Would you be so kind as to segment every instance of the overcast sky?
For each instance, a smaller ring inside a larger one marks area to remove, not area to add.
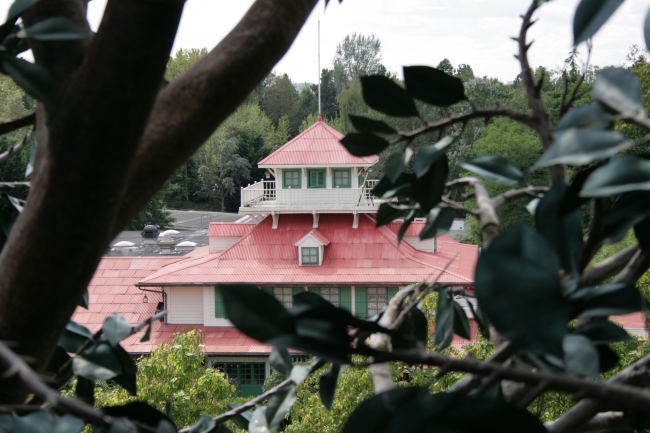
[[[316,82],[318,77],[317,58],[317,25],[319,14],[321,21],[321,67],[331,66],[337,44],[348,34],[355,32],[363,34],[375,33],[382,43],[383,62],[389,70],[400,74],[403,65],[437,65],[444,57],[449,58],[454,66],[460,63],[469,63],[477,76],[493,76],[505,81],[512,81],[518,72],[517,62],[513,57],[516,47],[510,38],[518,33],[520,22],[519,16],[527,9],[530,1],[518,0],[345,0],[340,5],[337,0],[332,0],[325,11],[322,0],[320,6],[314,11],[290,50],[274,69],[278,72],[288,74],[294,82]],[[187,0],[174,48],[213,48],[243,16],[254,0]],[[555,0],[544,5],[536,14],[540,21],[531,29],[530,37],[535,40],[530,56],[533,66],[543,65],[554,69],[562,67],[563,62],[571,48],[571,25],[578,0]],[[645,48],[642,27],[649,4],[648,0],[626,0],[613,17],[595,37],[592,65],[624,64],[630,46],[636,44]],[[89,19],[94,30],[99,24],[106,0],[94,0],[89,3]],[[7,10],[12,1],[0,0],[0,7]]]

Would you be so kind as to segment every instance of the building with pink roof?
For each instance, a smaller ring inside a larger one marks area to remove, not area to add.
[[[242,190],[240,214],[251,222],[209,223],[209,245],[182,256],[138,257],[104,257],[89,285],[89,309],[78,308],[72,319],[96,332],[107,316],[119,311],[131,323],[141,322],[163,308],[169,312],[164,321],[153,323],[150,341],[140,342],[141,335],[131,336],[123,342],[124,348],[133,355],[147,354],[157,345],[170,342],[174,333],[195,329],[201,332],[210,362],[238,381],[243,395],[260,393],[263,380],[269,375],[268,357],[272,348],[242,334],[228,322],[219,292],[220,285],[235,283],[255,285],[272,294],[287,307],[291,307],[294,294],[309,290],[364,319],[377,314],[397,291],[412,283],[435,280],[467,287],[472,286],[479,252],[477,246],[462,244],[446,236],[421,241],[418,236],[425,223],[415,221],[407,230],[401,244],[396,237],[402,222],[396,222],[377,228],[373,216],[380,202],[371,192],[375,181],[368,181],[369,174],[378,157],[357,158],[349,154],[338,141],[344,136],[320,120],[260,162],[260,167],[267,168],[269,178]],[[467,342],[456,338],[453,345],[460,347]],[[306,356],[294,351],[294,358]]]

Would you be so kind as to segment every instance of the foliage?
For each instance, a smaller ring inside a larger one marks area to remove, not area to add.
[[[137,214],[133,221],[127,226],[126,230],[142,230],[147,225],[154,225],[160,228],[169,228],[175,221],[170,212],[166,210],[165,206],[169,189],[168,185],[158,192],[149,202],[145,208]]]
[[[351,80],[365,76],[377,74],[386,75],[387,73],[385,66],[381,62],[381,41],[373,34],[368,36],[355,33],[351,35],[347,35],[342,42],[337,45],[335,56],[333,62],[333,79],[335,87],[339,93],[344,85]]]
[[[137,379],[138,397],[131,396],[123,389],[111,382],[98,382],[95,391],[95,403],[98,407],[122,405],[135,401],[145,402],[162,412],[166,411],[167,400],[171,403],[171,416],[179,428],[192,425],[202,414],[226,410],[225,402],[233,397],[235,391],[223,373],[206,366],[207,358],[202,351],[202,338],[199,332],[193,330],[186,333],[177,333],[170,344],[162,344],[153,349],[149,356],[140,357],[136,364],[138,368]]]

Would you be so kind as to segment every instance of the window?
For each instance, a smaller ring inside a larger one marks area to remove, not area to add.
[[[325,170],[308,170],[308,188],[325,188],[325,179],[326,175]]]
[[[379,287],[355,287],[355,313],[357,317],[366,318],[374,316],[380,313],[386,306],[389,300],[397,293],[398,289],[395,287],[391,288]]]
[[[242,397],[247,397],[256,396],[262,393],[262,386],[266,377],[266,370],[265,363],[223,362],[213,362],[212,367],[224,373],[232,384],[237,385]]]
[[[351,311],[351,287],[345,287],[333,288],[329,287],[325,288],[320,288],[310,287],[308,291],[318,294],[326,300],[338,307]]]
[[[302,265],[319,265],[319,247],[301,247]]]
[[[283,188],[301,188],[301,170],[283,170]]]
[[[292,308],[293,304],[293,295],[304,291],[304,287],[293,287],[275,288],[267,287],[262,289],[272,295],[287,309]]]
[[[215,286],[215,317],[218,318],[226,318],[224,301],[217,286],[216,288]]]
[[[334,169],[333,172],[333,188],[339,187],[342,188],[351,188],[351,173],[350,169]]]

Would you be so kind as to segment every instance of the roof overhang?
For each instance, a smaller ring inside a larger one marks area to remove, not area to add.
[[[258,164],[258,168],[277,168],[281,169],[286,168],[292,169],[301,168],[338,168],[336,167],[349,168],[362,167],[364,168],[371,167],[376,164],[380,160],[377,160],[371,163],[345,164],[277,164]]]

